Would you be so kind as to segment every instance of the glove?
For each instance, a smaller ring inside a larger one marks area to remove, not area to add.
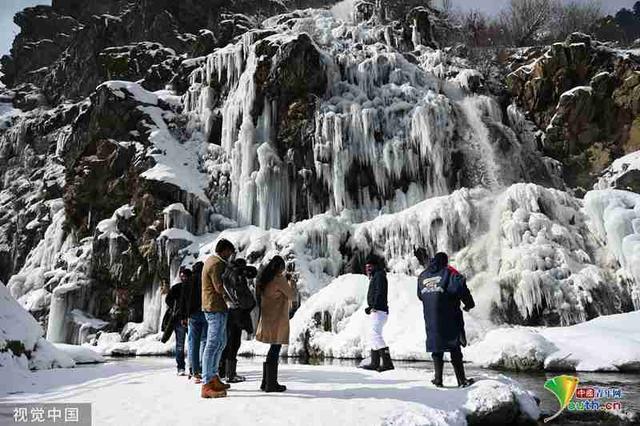
[[[365,312],[368,316],[371,313],[372,309],[371,307],[367,307],[365,310]]]

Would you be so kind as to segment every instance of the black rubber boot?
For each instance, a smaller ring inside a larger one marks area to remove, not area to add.
[[[435,356],[437,357],[432,357],[434,366],[434,378],[431,382],[437,387],[443,387],[443,377],[444,361],[442,356]]]
[[[278,383],[278,362],[269,362],[271,363],[266,363],[267,371],[265,387],[265,392],[269,393],[274,392],[282,392],[286,391],[287,387]]]
[[[247,379],[246,378],[237,374],[237,369],[236,371],[237,364],[237,360],[227,360],[226,363],[227,381],[230,383],[238,383],[243,382]]]
[[[380,351],[378,350],[371,350],[370,357],[370,363],[362,366],[360,367],[366,370],[373,370],[377,371],[380,367]]]
[[[453,367],[457,381],[459,387],[464,388],[471,386],[475,381],[472,379],[467,379],[465,374],[463,362],[461,357],[455,357],[452,353],[451,363]]]
[[[265,361],[263,364],[262,376],[262,380],[260,388],[263,391],[265,391],[266,387],[267,366],[267,364]]]
[[[381,361],[381,363],[377,371],[382,372],[392,370],[394,369],[393,361],[392,363],[390,352],[388,347],[386,347],[378,351],[380,355]]]

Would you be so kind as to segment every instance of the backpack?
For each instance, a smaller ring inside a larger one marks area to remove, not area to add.
[[[224,298],[227,305],[228,309],[234,309],[251,310],[256,306],[256,302],[252,292],[248,284],[246,275],[249,268],[241,258],[228,262],[222,275],[222,279],[224,290]]]

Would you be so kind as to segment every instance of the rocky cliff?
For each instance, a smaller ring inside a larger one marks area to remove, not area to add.
[[[640,112],[640,57],[632,53],[613,49],[583,34],[573,34],[564,42],[555,44],[547,49],[528,49],[512,63],[513,72],[507,76],[507,83],[517,103],[529,113],[529,117],[545,132],[543,151],[548,155],[562,162],[565,166],[564,177],[570,187],[590,188],[598,177],[615,159],[640,149],[640,124],[637,119]]]
[[[590,185],[612,160],[634,149],[638,109],[637,58],[580,36],[542,50],[529,50],[512,59],[510,73],[482,73],[465,55],[464,48],[447,46],[455,29],[427,2],[363,1],[340,3],[317,1],[149,2],[82,2],[67,0],[23,10],[14,19],[21,29],[10,54],[2,59],[5,85],[0,103],[0,280],[7,281],[11,293],[44,324],[52,341],[80,342],[103,330],[121,331],[125,341],[158,331],[163,289],[174,279],[178,267],[209,255],[215,239],[228,236],[251,263],[258,264],[278,251],[299,270],[303,300],[343,273],[358,270],[363,257],[372,251],[385,254],[393,271],[412,274],[419,267],[411,254],[416,246],[450,251],[486,298],[487,321],[540,325],[566,324],[636,308],[637,279],[622,256],[607,255],[608,243],[591,232],[581,201],[561,190]],[[623,182],[613,166],[611,182]],[[87,320],[93,315],[108,322]]]

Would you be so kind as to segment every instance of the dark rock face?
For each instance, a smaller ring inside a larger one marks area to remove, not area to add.
[[[178,61],[174,50],[163,47],[160,43],[142,42],[134,45],[129,45],[105,48],[99,55],[98,60],[99,67],[104,73],[100,80],[117,80],[136,81],[143,80],[142,86],[150,90],[161,90],[173,77],[173,70],[176,66]]]
[[[10,56],[3,56],[0,61],[5,75],[3,79],[7,85],[12,86],[22,82],[36,82],[40,69],[49,65],[56,60],[71,43],[75,34],[82,29],[82,25],[74,18],[57,13],[54,9],[48,6],[37,6],[31,8],[27,8],[15,15],[14,22],[20,27],[21,31],[14,41]]]
[[[63,99],[77,100],[90,94],[102,80],[116,76],[154,81],[148,85],[155,88],[167,83],[173,76],[174,64],[161,70],[149,68],[156,67],[169,57],[166,50],[156,57],[163,47],[143,42],[153,41],[174,50],[174,54],[189,53],[199,55],[209,53],[214,47],[223,46],[256,25],[248,16],[264,17],[287,11],[284,3],[273,0],[256,0],[215,1],[191,0],[182,2],[147,0],[132,3],[120,0],[99,1],[55,0],[52,6],[28,8],[16,15],[15,23],[22,28],[13,45],[11,56],[3,57],[4,81],[9,86],[30,82],[42,88],[52,105]],[[317,2],[299,1],[306,7],[319,3],[329,6],[335,2]],[[202,29],[212,29],[202,37]]]
[[[592,186],[596,177],[616,158],[638,149],[639,145],[637,116],[640,112],[638,105],[640,90],[640,61],[632,55],[621,55],[581,34],[574,34],[563,43],[554,44],[545,52],[530,51],[531,56],[526,65],[520,67],[507,77],[509,87],[517,103],[527,110],[535,123],[547,132],[543,151],[565,165],[565,179],[569,186],[588,188]]]
[[[28,254],[43,237],[46,230],[52,219],[47,202],[60,197],[63,193],[65,164],[55,155],[57,140],[67,134],[70,125],[82,107],[81,103],[73,105],[63,105],[43,113],[37,110],[27,114],[18,125],[5,130],[0,129],[0,212],[0,280],[5,281],[23,265]]]

